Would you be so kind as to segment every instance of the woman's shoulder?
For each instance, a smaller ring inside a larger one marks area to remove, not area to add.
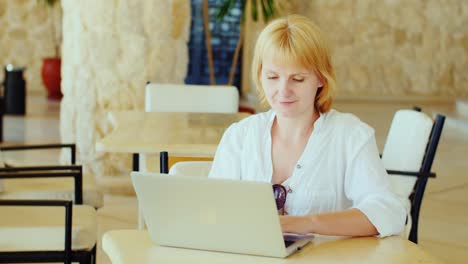
[[[326,118],[328,125],[327,127],[331,128],[336,132],[348,135],[367,137],[374,133],[374,129],[370,126],[364,122],[359,119],[356,115],[350,113],[346,113],[340,112],[334,109],[332,109],[326,114]]]

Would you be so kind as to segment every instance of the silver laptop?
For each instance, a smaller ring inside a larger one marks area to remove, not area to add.
[[[165,246],[236,253],[276,257],[285,257],[293,253],[312,240],[313,235],[282,234],[275,203],[271,184],[267,183],[203,178],[192,176],[178,176],[159,174],[132,172],[132,179],[140,206],[152,240],[156,244]]]

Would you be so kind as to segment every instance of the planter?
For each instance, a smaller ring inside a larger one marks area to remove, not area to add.
[[[45,58],[43,61],[42,69],[41,73],[43,82],[48,92],[48,98],[52,100],[59,100],[62,98],[61,87],[61,58]]]

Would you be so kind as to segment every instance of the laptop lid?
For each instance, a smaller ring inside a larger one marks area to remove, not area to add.
[[[296,250],[286,250],[273,195],[271,184],[262,182],[235,181],[229,180],[159,174],[132,172],[132,178],[139,204],[144,216],[152,241],[158,245],[187,248],[278,257],[284,257]]]

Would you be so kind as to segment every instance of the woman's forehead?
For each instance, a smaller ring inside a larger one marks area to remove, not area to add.
[[[284,72],[291,74],[305,74],[309,73],[314,72],[313,68],[309,66],[303,65],[303,62],[296,60],[292,59],[274,58],[267,58],[263,60],[262,65],[262,70],[265,71],[281,73]]]
[[[288,52],[282,52],[280,51],[276,52],[270,51],[266,51],[263,55],[262,65],[263,64],[267,64],[274,65],[291,68],[304,69],[311,69],[314,67],[311,65],[309,65],[305,59],[305,57],[297,56]]]

